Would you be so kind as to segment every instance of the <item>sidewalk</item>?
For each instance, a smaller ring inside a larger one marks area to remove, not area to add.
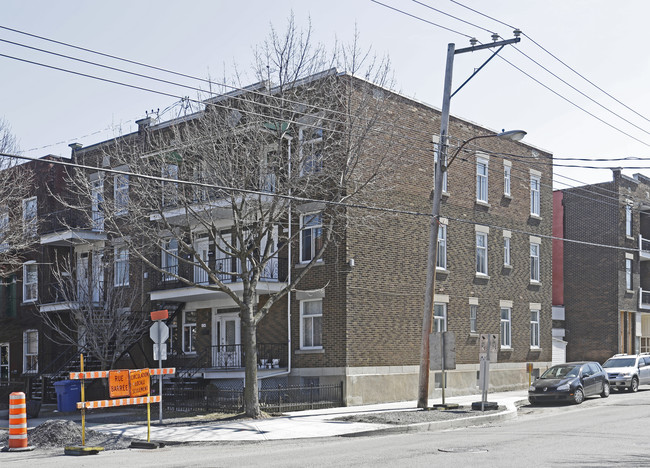
[[[222,441],[254,441],[342,436],[358,436],[373,433],[389,433],[419,431],[430,431],[481,424],[516,417],[516,404],[527,398],[527,390],[493,393],[489,395],[488,400],[506,408],[502,411],[484,413],[477,411],[475,416],[469,418],[444,420],[406,425],[380,424],[340,421],[333,420],[345,416],[397,411],[415,411],[417,406],[415,401],[335,408],[319,410],[291,412],[284,416],[258,420],[242,420],[183,425],[173,423],[161,426],[156,426],[157,420],[152,414],[151,440],[172,443]],[[93,419],[100,419],[104,416],[100,413],[87,416],[86,423],[89,429],[126,437],[147,440],[147,425],[121,424],[105,424],[93,423]],[[63,413],[47,418],[38,418],[28,419],[28,428],[35,427],[50,419],[64,419],[79,422],[81,418],[79,413]],[[481,399],[480,394],[466,396],[448,397],[445,402],[468,406]],[[0,413],[0,427],[8,428],[8,415]],[[441,403],[437,400],[431,400],[429,404]]]
[[[416,410],[416,401],[335,408],[287,413],[286,416],[257,420],[230,421],[219,423],[214,422],[196,425],[180,425],[158,426],[151,424],[151,440],[169,442],[249,441],[364,435],[371,433],[389,433],[419,431],[429,431],[483,424],[490,422],[516,417],[516,404],[527,398],[527,390],[514,391],[490,394],[488,400],[506,408],[504,411],[484,413],[477,411],[471,418],[455,419],[406,425],[378,424],[338,421],[333,419],[343,416],[368,413]],[[88,420],[88,427],[95,430],[133,438],[146,439],[147,427],[125,424],[94,424]],[[472,402],[481,400],[480,394],[446,398],[447,403],[457,403],[462,406],[470,406]],[[431,400],[430,405],[441,402]]]

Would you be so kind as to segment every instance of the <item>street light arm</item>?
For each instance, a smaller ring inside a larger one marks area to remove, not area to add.
[[[478,139],[489,138],[497,138],[510,140],[514,141],[518,141],[522,139],[526,134],[526,132],[522,130],[511,130],[509,131],[503,131],[500,133],[493,135],[481,135],[473,137],[463,142],[450,159],[446,166],[442,166],[443,171],[446,171],[454,160],[458,155],[463,148],[469,143],[473,141]]]

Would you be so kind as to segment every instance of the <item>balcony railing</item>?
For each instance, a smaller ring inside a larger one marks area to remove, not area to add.
[[[177,278],[171,273],[187,279],[196,284],[211,284],[207,272],[201,268],[197,268],[192,265],[181,264],[162,268],[163,272],[160,275],[160,282],[155,289],[173,289],[188,286]],[[232,258],[217,258],[216,260],[212,260],[207,264],[216,271],[221,271],[217,275],[220,281],[224,283],[235,283],[241,280],[242,271],[241,262],[233,260]],[[260,277],[260,281],[267,282],[272,282],[285,281],[287,274],[287,263],[286,259],[280,258],[271,258],[265,265]]]
[[[639,289],[639,309],[650,309],[650,290],[644,290],[640,288]]]
[[[643,238],[641,234],[639,236],[639,254],[640,260],[650,260],[650,239]]]
[[[228,370],[243,369],[245,366],[245,354],[241,344],[233,344],[229,345],[216,345],[212,346],[208,349],[200,350],[198,354],[190,357],[183,355],[174,355],[170,356],[169,365],[173,365],[181,369],[190,364],[195,367],[204,369],[223,370]],[[259,369],[287,368],[287,349],[288,345],[285,343],[257,343],[257,348],[258,360],[257,364]]]
[[[92,230],[93,228],[92,224],[87,214],[82,212],[79,210],[67,208],[62,210],[52,212],[47,214],[41,218],[39,228],[41,235],[64,231],[71,229],[85,229]]]

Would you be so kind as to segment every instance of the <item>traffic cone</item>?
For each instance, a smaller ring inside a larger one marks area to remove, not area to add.
[[[33,449],[32,447],[28,447],[26,406],[25,395],[23,392],[12,392],[9,397],[9,451],[20,451]]]

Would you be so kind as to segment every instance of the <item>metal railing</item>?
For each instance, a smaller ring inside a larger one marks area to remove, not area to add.
[[[641,254],[650,257],[650,239],[643,238],[641,234],[639,234],[639,250]]]
[[[195,355],[169,355],[168,364],[178,368],[178,372],[187,375],[195,375],[203,369],[221,370],[232,369],[243,369],[245,365],[245,354],[241,344],[233,344],[229,345],[217,345],[201,350]],[[258,369],[287,368],[287,343],[257,343]]]

